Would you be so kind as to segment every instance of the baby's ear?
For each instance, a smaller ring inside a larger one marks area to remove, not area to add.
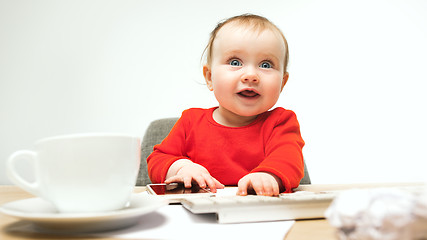
[[[287,71],[283,76],[281,90],[282,91],[289,78],[289,74]]]
[[[213,87],[211,77],[211,70],[209,66],[208,65],[204,65],[203,68],[203,73],[207,86],[210,91],[213,91]]]

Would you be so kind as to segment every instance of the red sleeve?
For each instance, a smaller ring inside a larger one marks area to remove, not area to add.
[[[181,117],[174,126],[169,134],[162,142],[162,143],[154,146],[154,149],[147,159],[147,167],[148,173],[150,178],[153,183],[163,183],[165,180],[167,172],[169,168],[176,160],[183,159],[189,159],[185,154],[185,128],[188,117],[186,115],[186,111],[184,111]]]
[[[266,158],[254,169],[250,172],[268,172],[275,175],[281,179],[286,192],[291,192],[293,188],[298,187],[300,181],[303,177],[304,173],[304,167],[302,151],[302,147],[305,145],[300,133],[300,127],[294,112],[287,110],[283,110],[277,117],[271,133],[266,142],[265,153]]]

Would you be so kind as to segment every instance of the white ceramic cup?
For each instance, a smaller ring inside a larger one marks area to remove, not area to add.
[[[23,189],[50,202],[61,212],[97,212],[117,210],[127,206],[135,185],[140,163],[140,138],[126,135],[99,133],[93,134],[79,134],[60,136],[42,139],[36,142],[34,151],[20,150],[11,155],[7,163],[7,172],[10,180]],[[16,169],[17,162],[25,159],[34,160],[35,182],[29,182],[20,175]]]

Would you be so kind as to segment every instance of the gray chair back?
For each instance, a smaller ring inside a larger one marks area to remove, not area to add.
[[[143,137],[141,147],[141,162],[138,176],[136,186],[144,186],[151,183],[151,181],[148,176],[147,168],[147,164],[146,160],[153,150],[153,147],[158,144],[167,136],[174,125],[179,118],[166,118],[160,119],[151,122],[146,131]],[[300,183],[301,184],[311,184],[311,182],[307,168],[307,167],[304,161],[304,176]]]

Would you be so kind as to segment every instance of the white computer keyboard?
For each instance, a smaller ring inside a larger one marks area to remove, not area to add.
[[[278,197],[270,197],[253,195],[243,196],[235,196],[237,195],[227,196],[199,197],[188,199],[184,199],[180,202],[184,207],[193,213],[197,214],[210,213],[216,213],[218,218],[219,223],[255,222],[266,221],[305,219],[324,218],[324,213],[337,193],[331,192],[297,192],[289,194],[282,194]]]

